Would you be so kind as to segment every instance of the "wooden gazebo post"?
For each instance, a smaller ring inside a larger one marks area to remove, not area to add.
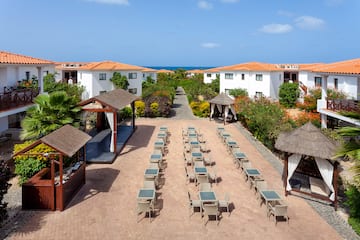
[[[334,164],[333,178],[334,194],[335,195],[334,202],[334,207],[335,211],[337,211],[338,203],[338,180],[337,182],[338,178],[338,166],[339,164],[336,160]]]
[[[135,110],[135,102],[133,102],[135,101],[131,102],[132,114],[132,127],[134,131],[135,128],[135,117],[136,119]]]
[[[115,108],[113,111],[113,121],[114,127],[113,125],[114,129],[113,133],[114,145],[114,151],[116,154],[117,150],[117,112]]]
[[[283,170],[284,176],[282,177],[284,177],[283,181],[285,193],[285,196],[289,195],[288,194],[288,192],[286,188],[287,186],[288,170],[288,160],[289,154],[287,153],[285,153],[284,167]]]

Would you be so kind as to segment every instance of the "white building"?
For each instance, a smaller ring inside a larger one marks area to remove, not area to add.
[[[127,77],[128,83],[129,81],[128,91],[138,96],[142,96],[142,82],[145,81],[148,76],[152,77],[156,82],[157,76],[156,71],[151,69],[127,64],[109,61],[104,61],[102,62],[94,62],[78,68],[78,74],[77,78],[78,84],[84,86],[85,90],[82,97],[83,99],[87,99],[95,96],[107,91],[114,90],[115,88],[114,84],[110,80],[115,72],[117,72]]]
[[[212,82],[214,80],[220,75],[220,71],[221,67],[216,67],[218,68],[213,68],[204,70],[204,83],[208,84]]]
[[[358,126],[360,126],[360,122],[359,121],[339,114],[338,111],[344,110],[349,111],[359,111],[358,101],[360,98],[360,59],[346,60],[348,61],[337,62],[316,67],[312,71],[318,75],[317,83],[321,85],[322,93],[322,98],[317,103],[317,110],[321,115],[321,123],[323,128],[327,127],[329,118],[345,122]],[[327,88],[331,88],[343,91],[347,94],[349,100],[338,101],[340,100],[327,100]]]
[[[250,97],[261,97],[259,96],[268,97],[274,99],[278,99],[278,94],[280,85],[284,82],[283,74],[283,70],[274,64],[263,63],[255,62],[246,63],[223,67],[219,69],[220,75],[220,92],[229,93],[229,90],[239,88],[246,89]]]
[[[57,62],[56,65],[55,69],[56,73],[55,78],[57,82],[62,82],[66,83],[75,84],[77,83],[77,72],[79,68],[89,63],[85,62]]]
[[[32,105],[32,101],[38,94],[43,92],[43,77],[49,73],[54,73],[55,69],[55,63],[51,61],[36,58],[8,52],[0,51],[0,134],[6,130],[9,131],[13,128],[20,128],[20,122],[24,116],[24,112]],[[12,136],[15,138],[18,136]]]

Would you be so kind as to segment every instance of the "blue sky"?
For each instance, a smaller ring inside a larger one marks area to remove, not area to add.
[[[110,60],[144,66],[222,66],[251,61],[258,61],[274,63],[296,63],[331,62],[360,57],[360,0],[355,0],[0,0],[0,18],[1,28],[0,49],[55,61],[95,61]]]

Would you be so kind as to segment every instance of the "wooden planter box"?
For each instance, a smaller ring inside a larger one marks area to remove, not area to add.
[[[51,178],[50,168],[45,168],[40,171],[25,183],[22,187],[22,209],[37,209],[58,210],[62,211],[71,200],[78,191],[85,183],[85,169],[86,165],[84,162],[76,171],[72,172],[67,181],[62,184],[54,184],[54,182]]]

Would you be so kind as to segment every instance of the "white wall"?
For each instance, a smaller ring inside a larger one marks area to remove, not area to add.
[[[116,89],[110,79],[115,71],[79,71],[77,76],[78,80],[78,84],[85,87],[85,90],[82,96],[83,100],[99,95],[101,91],[110,91]],[[117,71],[122,75],[127,76],[129,84],[128,89],[136,88],[137,90],[136,96],[141,96],[142,92],[143,72],[137,71]],[[106,80],[99,80],[99,73],[106,73]],[[136,79],[129,79],[129,73],[136,73]]]
[[[214,80],[216,79],[216,75],[220,73],[208,73],[204,72],[203,77],[204,75],[204,83],[210,83]],[[207,75],[209,74],[210,76],[208,77]]]
[[[220,72],[220,92],[226,92],[226,90],[231,89],[239,88],[246,89],[249,95],[252,99],[256,94],[256,92],[260,92],[266,97],[277,98],[277,95],[273,96],[274,92],[275,91],[271,92],[271,88],[273,83],[271,78],[272,76],[270,72],[240,72],[238,71],[234,72]],[[225,79],[225,73],[233,73],[233,79]],[[262,74],[262,81],[256,81],[256,74]],[[277,73],[275,76],[277,82],[279,78]],[[242,73],[246,77],[242,81]]]

